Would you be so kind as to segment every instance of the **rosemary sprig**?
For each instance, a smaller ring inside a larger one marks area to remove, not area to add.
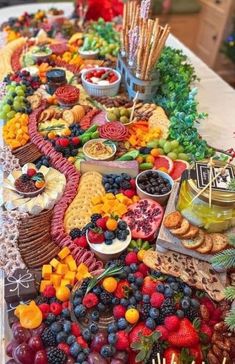
[[[89,283],[86,292],[86,294],[92,290],[100,281],[106,277],[110,276],[119,275],[123,270],[123,266],[111,266],[104,270],[99,276],[95,277],[92,278]]]
[[[65,125],[63,124],[57,124],[59,125],[54,125],[43,128],[39,128],[39,131],[48,131],[59,130],[65,127]]]

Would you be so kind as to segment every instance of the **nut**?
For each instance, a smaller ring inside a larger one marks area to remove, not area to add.
[[[221,334],[217,332],[214,332],[212,336],[212,341],[211,339],[212,343],[216,343],[216,342],[221,340]]]
[[[200,307],[200,309],[201,317],[206,321],[208,321],[210,317],[209,311],[208,310],[206,306],[202,304]]]
[[[217,331],[223,331],[221,332],[226,331],[227,327],[225,323],[225,322],[222,321],[218,323],[216,325],[215,323],[214,330]]]
[[[215,343],[218,347],[219,348],[222,350],[230,351],[231,347],[231,345],[228,339],[226,339],[223,341],[216,341]],[[228,341],[225,342],[225,340],[226,340]]]
[[[219,348],[218,347],[215,343],[212,347],[212,350],[216,357],[220,359],[222,358],[222,350]]]
[[[217,358],[212,352],[209,352],[207,356],[208,363],[211,364],[221,364],[220,360],[218,359]]]

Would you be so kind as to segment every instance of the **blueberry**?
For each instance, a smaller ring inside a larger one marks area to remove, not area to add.
[[[99,302],[97,307],[100,312],[104,312],[106,309],[105,305],[104,304],[100,302],[100,304]]]
[[[135,272],[134,273],[136,272],[138,268],[136,263],[132,263],[130,266],[131,272]]]
[[[123,298],[120,300],[120,304],[124,306],[125,307],[126,307],[130,304],[129,303],[128,299]]]
[[[182,310],[178,310],[177,309],[176,314],[179,318],[183,318],[184,316],[184,312]]]
[[[128,275],[131,271],[129,266],[124,266],[124,270]]]
[[[200,305],[199,301],[196,299],[191,299],[191,306],[195,308],[198,308]]]
[[[108,341],[110,345],[111,343],[111,345],[116,343],[117,339],[116,334],[114,333],[112,333],[108,335]]]
[[[67,344],[71,346],[76,340],[76,337],[73,335],[69,335],[66,342],[67,342]]]
[[[93,322],[93,324],[92,322],[89,326],[89,330],[92,332],[90,333],[96,334],[98,332],[98,328],[97,324]]]
[[[157,291],[161,293],[164,293],[165,287],[161,282],[156,288]]]
[[[99,321],[99,311],[98,310],[94,310],[91,314],[91,319],[95,321]]]
[[[114,239],[115,237],[115,236],[114,232],[110,231],[105,231],[104,234],[105,239],[110,240]]]
[[[128,323],[125,318],[120,318],[117,323],[119,331],[120,330],[124,330],[128,327]]]
[[[110,357],[114,354],[113,353],[112,349],[110,345],[105,345],[101,347],[100,353],[101,355],[106,358]]]
[[[136,282],[135,282],[138,287],[141,287],[143,283],[143,278],[142,277],[138,277],[137,279],[136,277]]]
[[[159,310],[155,308],[151,308],[149,312],[149,314],[152,319],[156,319],[159,315]]]
[[[46,323],[50,325],[52,323],[56,320],[56,316],[52,313],[48,313],[47,317],[46,318]]]
[[[104,186],[105,190],[109,190],[111,186],[110,185],[109,183],[105,183]]]
[[[60,343],[64,342],[64,344],[67,340],[68,335],[63,331],[59,332],[56,336],[56,339],[57,343]]]
[[[145,303],[149,303],[150,301],[150,296],[145,294],[144,296],[143,294],[143,302]]]
[[[84,295],[82,290],[80,289],[79,289],[75,292],[75,296],[79,297],[83,297],[83,295]]]
[[[154,320],[155,319],[153,319],[150,317],[148,317],[145,323],[146,327],[147,327],[152,330],[154,330],[156,328],[156,324]]]
[[[106,238],[105,243],[107,245],[112,245],[113,244],[113,240],[111,239],[112,240],[107,240]]]
[[[77,306],[82,303],[82,298],[80,297],[74,297],[73,301],[73,305],[76,306]]]
[[[118,228],[121,230],[126,230],[127,228],[127,223],[124,221],[120,220],[118,223]]]
[[[164,291],[164,296],[168,298],[172,297],[174,293],[172,289],[173,288],[167,287],[166,287]]]
[[[125,180],[129,181],[131,179],[131,175],[130,177],[127,173],[121,173],[121,177],[124,181]]]
[[[115,183],[119,185],[120,185],[120,184],[122,180],[123,179],[119,176],[118,175],[115,179]]]
[[[89,329],[85,328],[87,329],[85,329],[82,331],[82,335],[85,341],[90,341],[91,337],[91,333]]]
[[[192,294],[192,289],[190,287],[186,286],[185,286],[183,290],[184,294],[187,296],[191,296]]]
[[[134,296],[130,298],[129,301],[130,305],[131,305],[135,306],[137,302],[135,297]]]
[[[80,304],[81,305],[76,306],[74,310],[75,314],[75,315],[77,318],[82,317],[84,317],[86,314],[86,309],[84,305]]]
[[[135,297],[137,301],[141,301],[143,296],[142,297],[142,293],[140,291],[136,291],[134,294]]]
[[[64,333],[65,332],[68,334],[70,334],[71,330],[71,322],[69,321],[64,321],[63,326]]]
[[[97,285],[97,286],[94,287],[92,291],[94,292],[92,293],[96,293],[94,294],[99,295],[102,291],[101,287]]]
[[[116,297],[115,296],[112,300],[112,304],[114,305],[118,305],[120,303],[120,299]]]
[[[76,360],[78,361],[76,362],[80,362],[83,363],[84,359],[85,361],[86,355],[82,352],[80,352],[77,356]]]
[[[183,309],[186,309],[190,307],[190,303],[187,299],[186,301],[186,298],[183,298],[181,302],[181,305]]]
[[[136,279],[134,275],[135,274],[130,273],[130,275],[129,273],[127,279],[130,283],[134,283]]]
[[[174,282],[172,282],[171,284],[170,282],[170,286],[174,291],[178,291],[179,287],[178,283]]]
[[[63,329],[63,328],[62,324],[58,322],[55,322],[51,324],[50,327],[51,331],[54,333],[58,333],[62,331]]]
[[[173,277],[167,277],[166,281],[168,282],[166,283],[171,283],[175,282],[175,278]]]
[[[75,359],[78,355],[80,351],[81,353],[81,346],[76,342],[72,344],[70,348],[70,353]]]
[[[107,329],[108,333],[116,333],[118,330],[117,324],[115,323],[111,323],[110,325],[109,323]]]
[[[122,230],[117,232],[117,236],[116,236],[118,240],[123,241],[125,241],[127,237],[127,234]]]

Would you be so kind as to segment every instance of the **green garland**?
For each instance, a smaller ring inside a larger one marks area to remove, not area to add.
[[[186,153],[190,154],[192,159],[201,160],[214,154],[213,149],[208,147],[207,142],[201,139],[195,126],[198,122],[208,116],[204,113],[199,113],[197,110],[198,103],[196,100],[197,89],[191,87],[193,81],[197,79],[194,68],[188,62],[186,57],[181,50],[174,49],[170,47],[165,47],[158,63],[156,66],[160,74],[160,85],[154,98],[154,101],[164,109],[170,118],[170,122],[169,135],[170,139],[177,139],[184,148]]]

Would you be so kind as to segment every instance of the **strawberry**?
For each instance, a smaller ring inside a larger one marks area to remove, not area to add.
[[[128,265],[128,266],[134,263],[138,263],[138,261],[137,254],[134,252],[130,252],[126,255],[125,260],[126,265]]]
[[[31,168],[30,167],[27,171],[27,175],[30,177],[34,176],[37,172],[36,171],[35,169]]]
[[[82,302],[85,307],[90,308],[94,307],[95,306],[99,303],[99,300],[97,296],[93,293],[89,293],[85,295]]]
[[[124,331],[118,331],[116,334],[116,336],[117,340],[115,344],[115,348],[118,350],[127,350],[129,347],[129,342],[128,333]]]
[[[201,364],[203,360],[203,356],[200,345],[197,345],[197,346],[190,348],[189,353],[190,351],[190,356],[191,354],[194,359],[195,363],[196,364]]]
[[[76,340],[78,344],[81,344],[79,345],[83,348],[88,348],[88,344],[86,342],[83,338],[82,336],[78,336]]]
[[[73,244],[74,243],[78,246],[84,248],[86,248],[88,245],[87,240],[85,235],[82,236],[78,238],[76,238],[73,240]]]
[[[176,364],[180,364],[180,353],[179,349],[175,348],[172,348],[170,347],[166,349],[164,353],[164,357],[166,360],[166,364],[170,364],[172,363],[172,359],[174,356],[174,363]]]
[[[122,192],[126,197],[131,198],[135,195],[135,191],[131,189],[125,189],[127,190],[122,190]]]
[[[90,229],[88,233],[88,238],[90,243],[95,244],[99,244],[104,242],[104,235],[101,229],[96,228],[94,229]]]
[[[178,330],[180,324],[180,320],[176,315],[172,315],[167,317],[166,317],[164,321],[165,326],[167,330],[171,332],[174,331]]]
[[[145,294],[152,295],[156,290],[157,283],[154,281],[148,276],[149,277],[145,277],[144,282],[142,288],[142,293]],[[164,297],[162,294],[161,295]]]
[[[200,328],[200,333],[204,333],[202,334],[206,335],[205,339],[203,338],[204,340],[202,341],[206,343],[210,342],[213,332],[213,331],[210,326],[209,327],[206,323],[202,323],[201,327]]]
[[[180,321],[180,324],[178,330],[174,332],[169,334],[168,339],[169,343],[174,346],[182,348],[186,347],[192,347],[198,344],[199,342],[199,337],[195,329],[191,323],[187,318],[185,318]]]
[[[102,229],[103,230],[107,230],[106,225],[107,219],[105,216],[104,218],[100,218],[97,220],[96,221],[96,226]]]
[[[116,297],[120,299],[125,297],[126,296],[125,291],[127,291],[130,286],[129,282],[126,280],[120,280],[118,283],[117,287],[114,293],[115,297]]]
[[[117,319],[124,317],[125,317],[126,309],[124,306],[120,305],[117,305],[113,307],[113,316]]]
[[[145,278],[148,274],[149,270],[149,269],[144,263],[140,263],[138,267],[138,271],[142,273]]]
[[[143,273],[142,273],[138,271],[134,273],[135,278],[144,278]]]
[[[59,343],[58,345],[58,348],[64,352],[65,354],[69,355],[70,351],[70,348],[68,344],[61,342],[63,343]]]
[[[77,145],[81,142],[80,141],[79,137],[75,136],[77,137],[73,137],[72,136],[71,141],[73,145]]]
[[[135,190],[136,188],[136,183],[134,178],[133,178],[128,182],[131,184],[131,188]]]
[[[215,306],[213,302],[207,297],[205,297],[201,299],[200,303],[205,305],[208,310],[210,314],[210,316],[212,316],[214,312],[215,308]]]
[[[167,340],[169,334],[167,330],[163,325],[160,325],[156,327],[155,331],[157,331],[161,333],[161,339],[163,340]]]
[[[129,334],[129,337],[130,343],[138,342],[140,337],[139,338],[139,333],[142,336],[147,336],[151,334],[152,332],[153,331],[148,328],[147,328],[143,322],[140,322],[133,328]]]
[[[163,294],[158,292],[155,292],[156,286],[154,286],[154,291],[151,296],[150,302],[152,306],[152,307],[159,308],[160,308],[162,304],[165,300],[165,298]],[[150,292],[149,294],[151,294]]]

